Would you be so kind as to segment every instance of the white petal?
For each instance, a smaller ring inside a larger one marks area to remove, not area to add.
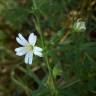
[[[16,55],[21,56],[25,55],[25,53],[19,52],[17,52]]]
[[[33,34],[35,33],[31,33],[29,36],[28,40],[30,44],[34,46],[36,42],[37,36]]]
[[[29,53],[28,52],[25,56],[25,63],[28,64]]]
[[[36,51],[40,51],[38,52],[43,51],[43,49],[39,47],[36,47],[35,45],[34,50]]]
[[[21,40],[26,44],[28,43],[26,39],[19,33],[18,35]]]
[[[32,64],[33,58],[33,53],[30,52],[29,55],[29,64]]]
[[[26,51],[24,47],[20,47],[15,49],[16,53],[16,55],[21,56],[27,53],[26,52]]]
[[[33,56],[34,55],[30,52],[28,52],[25,56],[25,63],[28,64],[32,64]]]
[[[25,51],[25,47],[19,47],[14,50],[17,52]]]
[[[24,46],[25,44],[20,38],[16,37],[16,41],[21,45]]]
[[[36,51],[34,51],[34,54],[40,57],[44,57],[43,56],[42,52]]]

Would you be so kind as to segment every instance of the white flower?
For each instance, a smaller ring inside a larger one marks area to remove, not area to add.
[[[42,51],[42,48],[35,46],[37,38],[36,34],[35,36],[34,33],[32,33],[29,35],[28,42],[19,32],[18,37],[16,37],[16,41],[21,45],[23,46],[21,47],[19,47],[15,49],[16,53],[16,55],[21,56],[25,55],[25,63],[28,64],[32,64],[33,56],[33,54],[38,56],[41,57],[42,57],[43,54],[42,53],[43,49]]]
[[[86,25],[84,21],[81,21],[77,20],[77,22],[75,22],[74,26],[73,24],[73,29],[78,32],[81,31],[85,31],[86,29]]]

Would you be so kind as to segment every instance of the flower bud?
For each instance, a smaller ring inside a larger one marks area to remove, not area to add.
[[[85,22],[83,21],[79,21],[75,22],[75,24],[73,25],[73,29],[77,32],[84,31],[86,30]]]

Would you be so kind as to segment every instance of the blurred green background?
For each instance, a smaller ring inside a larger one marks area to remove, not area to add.
[[[29,67],[29,69],[26,68],[26,64],[24,62],[24,57],[20,57],[16,56],[14,50],[18,45],[15,39],[18,33],[22,33],[24,37],[28,38],[29,34],[33,31],[38,37],[37,46],[38,44],[41,48],[40,39],[40,35],[38,31],[37,33],[36,27],[34,23],[35,18],[36,20],[36,15],[38,15],[40,20],[40,24],[44,38],[45,44],[46,44],[49,62],[53,73],[54,79],[58,92],[58,96],[96,96],[96,1],[94,0],[35,0],[37,7],[37,9],[33,9],[33,2],[34,0],[0,0],[0,96],[51,96],[49,88],[48,89],[47,85],[50,85],[51,88],[51,82],[49,78],[48,77],[48,71],[46,67],[46,65],[43,58],[39,58],[34,56],[33,64]],[[84,32],[73,34],[71,28],[74,20],[76,20],[79,19],[86,21],[86,31]]]

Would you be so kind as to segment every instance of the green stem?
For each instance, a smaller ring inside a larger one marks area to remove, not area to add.
[[[37,31],[39,32],[41,41],[42,47],[44,50],[44,55],[45,61],[47,65],[49,73],[49,76],[51,80],[53,87],[53,92],[51,89],[52,93],[52,96],[54,96],[55,93],[55,96],[57,96],[58,93],[56,88],[54,79],[51,69],[48,59],[47,52],[47,47],[46,49],[45,44],[42,32],[40,26],[39,20],[37,16],[36,17],[36,21],[38,22],[35,22]]]
[[[45,44],[43,36],[40,25],[39,17],[37,13],[36,15],[34,12],[36,19],[35,21],[34,19],[35,25],[35,26],[40,35],[41,43],[42,47],[44,51],[44,56],[47,67],[48,67],[49,75],[50,78],[53,86],[53,90],[51,90],[52,94],[52,96],[55,96],[53,95],[57,96],[57,92],[58,93],[56,88],[54,79],[51,69],[48,59],[47,52],[47,47],[46,49]],[[35,0],[33,0],[33,6],[35,10],[35,11],[39,8],[37,8]],[[50,85],[49,84],[49,86],[50,86]]]
[[[77,83],[81,81],[82,80],[78,79],[77,80],[70,83],[69,83],[62,88],[65,88],[63,89],[68,88]]]

